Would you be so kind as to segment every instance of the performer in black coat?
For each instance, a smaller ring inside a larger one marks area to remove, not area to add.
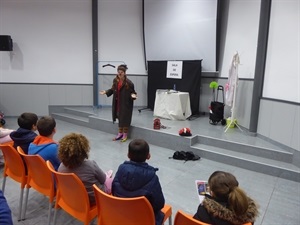
[[[112,106],[112,118],[114,123],[118,119],[119,124],[119,128],[117,136],[112,140],[120,140],[123,142],[127,141],[129,126],[131,125],[133,106],[133,102],[137,97],[134,87],[133,82],[127,78],[126,74],[127,66],[125,65],[120,65],[117,69],[118,73],[113,81],[112,87],[110,89],[103,91],[99,93],[103,95],[106,94],[108,98],[109,96],[113,95]]]

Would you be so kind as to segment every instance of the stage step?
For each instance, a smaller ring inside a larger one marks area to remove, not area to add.
[[[291,163],[293,162],[293,153],[283,149],[279,148],[278,149],[272,148],[261,147],[232,141],[221,139],[206,136],[202,136],[198,135],[196,139],[196,142],[198,146],[204,146],[210,148],[216,147],[218,149],[226,149],[232,151],[232,152],[250,154],[248,155],[257,156],[269,159],[278,160],[282,162]],[[194,141],[195,143],[195,138]]]
[[[164,132],[164,130],[155,130],[144,127],[140,127],[132,125],[131,130],[131,138],[145,138],[151,144],[171,149],[175,151],[180,150],[187,151],[191,150],[198,154],[203,158],[235,166],[254,171],[299,182],[300,182],[300,168],[293,164],[293,152],[278,147],[268,148],[245,144],[206,136],[200,135],[185,138],[175,134]],[[80,109],[65,107],[49,107],[49,112],[54,118],[82,126],[113,134],[115,133],[115,128],[112,124],[111,118],[107,119],[100,118],[90,110],[88,113],[85,109]]]
[[[194,152],[199,154],[201,157],[212,160],[231,165],[258,172],[295,181],[300,182],[300,168],[296,166],[291,163],[278,160],[271,159],[264,156],[258,156],[254,155],[249,152],[249,154],[226,149],[218,147],[211,145],[197,143],[191,146]],[[268,150],[275,155],[279,152],[270,149]],[[254,146],[252,146],[252,151],[260,151]],[[249,148],[245,145],[245,149]]]
[[[85,116],[79,116],[74,114],[66,113],[52,113],[51,115],[56,119],[62,120],[70,123],[82,126],[88,126],[89,122],[89,118]]]

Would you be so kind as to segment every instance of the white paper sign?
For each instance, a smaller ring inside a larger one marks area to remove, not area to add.
[[[182,79],[182,68],[183,62],[181,61],[168,61],[167,64],[167,76],[165,77],[169,78],[178,79]]]

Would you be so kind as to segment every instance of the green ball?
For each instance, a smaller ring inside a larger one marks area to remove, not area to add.
[[[218,83],[216,81],[212,81],[209,86],[211,89],[216,89],[218,87]]]

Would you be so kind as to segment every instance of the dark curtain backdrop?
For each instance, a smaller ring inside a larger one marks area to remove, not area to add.
[[[202,60],[183,60],[182,79],[172,79],[166,77],[167,67],[167,61],[148,61],[148,105],[147,107],[153,110],[154,106],[156,90],[159,89],[173,89],[175,83],[177,91],[185,92],[189,92],[191,105],[192,115],[196,115],[199,114],[200,89],[202,66],[201,67]]]

